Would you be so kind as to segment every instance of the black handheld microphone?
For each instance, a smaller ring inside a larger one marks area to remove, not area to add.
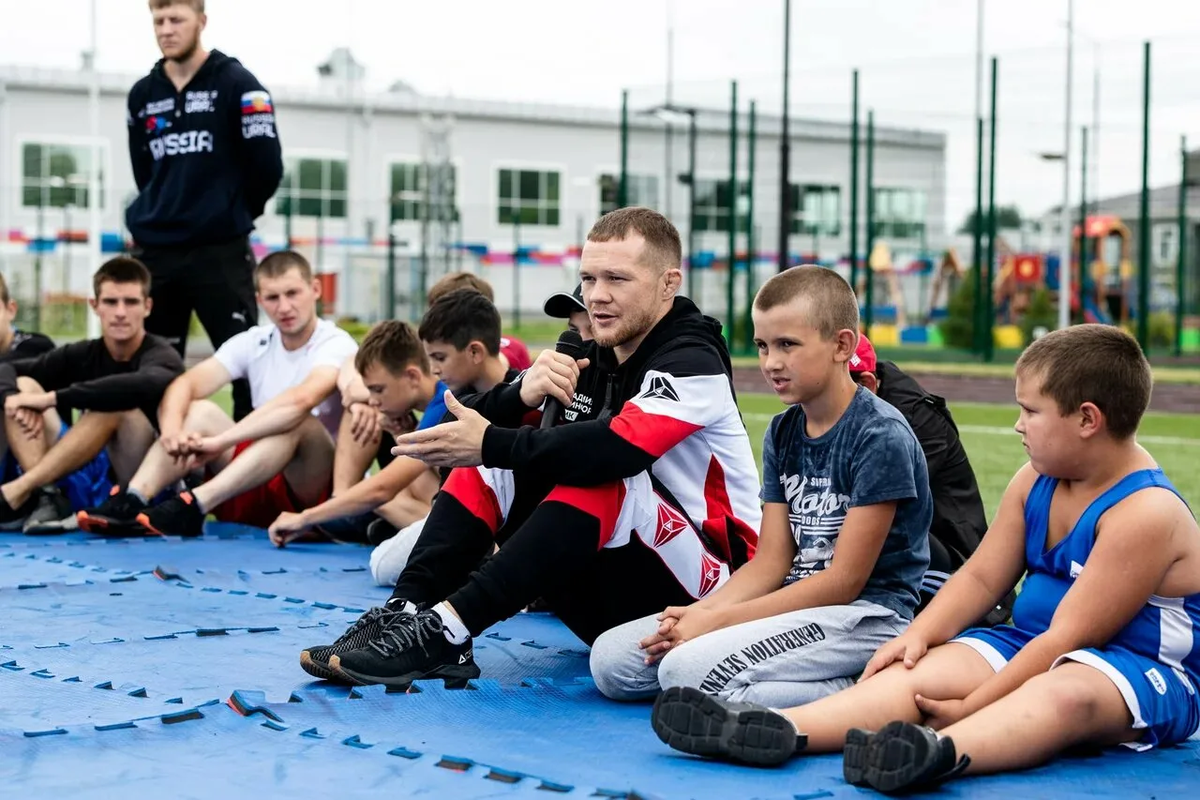
[[[580,357],[583,347],[583,341],[581,336],[577,331],[568,329],[561,334],[555,346],[555,351],[569,356],[576,359]],[[539,429],[547,429],[553,426],[563,408],[561,402],[552,397],[546,397],[544,404],[544,408]]]

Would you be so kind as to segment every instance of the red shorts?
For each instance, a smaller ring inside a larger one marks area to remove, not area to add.
[[[236,523],[263,528],[268,528],[282,512],[301,512],[307,507],[297,499],[288,485],[283,473],[278,473],[263,484],[231,498],[215,508],[212,513],[218,521]],[[235,446],[233,458],[235,459],[254,442],[245,441]],[[315,505],[325,502],[332,494],[329,486]]]

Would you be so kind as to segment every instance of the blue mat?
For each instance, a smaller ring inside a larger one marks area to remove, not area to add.
[[[457,798],[574,796],[725,798],[842,798],[869,794],[843,784],[838,757],[800,758],[777,770],[753,770],[678,755],[657,741],[648,724],[648,705],[608,703],[587,679],[587,649],[550,614],[522,614],[496,626],[476,641],[476,657],[485,676],[468,690],[448,691],[436,682],[418,684],[410,693],[387,693],[380,687],[351,689],[309,679],[296,664],[300,648],[335,638],[362,610],[385,600],[389,592],[370,583],[365,548],[317,545],[273,549],[259,530],[212,524],[201,539],[96,540],[80,534],[44,540],[0,535],[0,778],[7,789],[26,795],[211,797],[323,792],[345,797],[389,795]],[[1193,796],[1200,787],[1200,754],[1191,742],[1188,746],[1141,754],[1115,752],[1100,759],[1067,759],[1023,774],[961,781],[941,790],[946,797],[1101,798]],[[72,767],[86,761],[86,781]]]

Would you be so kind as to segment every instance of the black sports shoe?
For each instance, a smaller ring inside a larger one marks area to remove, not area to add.
[[[871,737],[867,746],[865,764],[861,772],[862,781],[878,791],[885,793],[896,793],[933,787],[962,773],[970,764],[969,756],[958,757],[953,741],[948,737],[940,737],[930,728],[911,723],[892,722]]]
[[[34,493],[29,499],[18,508],[13,508],[5,497],[0,492],[0,531],[13,531],[22,529],[25,522],[35,508],[38,500],[38,494]]]
[[[187,491],[173,497],[138,514],[135,520],[150,533],[161,535],[178,535],[188,537],[194,537],[202,535],[205,514],[201,512],[191,492]]]
[[[651,723],[660,740],[677,750],[701,756],[720,758],[750,765],[773,766],[781,764],[792,757],[807,745],[807,737],[797,732],[792,723],[778,711],[757,705],[723,700],[692,687],[672,687],[663,692],[656,700],[652,711]]]
[[[391,618],[376,637],[363,648],[331,656],[329,660],[329,667],[358,685],[381,684],[391,687],[407,688],[414,680],[443,678],[447,688],[464,688],[469,680],[480,676],[480,671],[473,659],[473,646],[470,637],[463,644],[452,644],[446,636],[443,623],[439,615],[431,610],[423,610],[414,615],[398,615]]]
[[[378,518],[371,522],[366,529],[366,538],[368,543],[373,546],[377,546],[390,539],[398,533],[399,529],[387,520],[382,518]]]
[[[70,502],[58,487],[52,485],[41,488],[36,494],[36,503],[33,510],[23,524],[23,532],[27,535],[42,535],[61,534],[67,532],[69,523],[74,528]]]
[[[146,510],[146,504],[118,486],[113,486],[109,497],[97,507],[81,510],[76,515],[79,526],[82,530],[92,533],[118,536],[142,534],[144,530],[137,520],[138,514]]]
[[[867,786],[865,776],[871,744],[874,737],[873,733],[864,729],[852,728],[847,733],[843,749],[843,777],[847,783],[857,786]]]
[[[300,653],[300,665],[305,672],[317,678],[331,681],[346,682],[342,676],[329,667],[330,656],[338,655],[365,647],[380,634],[383,628],[394,616],[401,615],[412,616],[410,612],[393,610],[385,606],[373,608],[366,612],[332,644],[309,647]]]

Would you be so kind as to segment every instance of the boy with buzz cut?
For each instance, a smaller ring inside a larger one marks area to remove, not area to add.
[[[689,752],[761,764],[778,763],[798,753],[842,750],[845,779],[886,792],[923,789],[959,775],[1022,769],[1044,763],[1070,747],[1125,745],[1137,750],[1183,742],[1200,727],[1200,529],[1182,497],[1135,436],[1151,394],[1152,372],[1136,340],[1115,326],[1081,325],[1046,334],[1028,347],[1016,364],[1017,424],[1030,461],[1014,475],[980,547],[903,634],[876,652],[856,687],[808,706],[779,711],[728,703],[685,690],[662,695],[652,715],[659,738]],[[1010,626],[966,629],[1024,576]],[[706,739],[688,734],[683,725],[702,714],[721,731]]]
[[[389,444],[386,452],[379,448],[380,472],[337,492],[328,500],[304,511],[281,513],[268,530],[273,542],[282,547],[314,527],[337,539],[370,541],[380,535],[378,522],[390,523],[392,533],[424,517],[438,488],[437,473],[414,459],[391,457]],[[391,320],[374,325],[361,344],[351,367],[366,393],[365,406],[382,419],[382,428],[397,429],[414,410],[423,413],[417,430],[438,424],[445,414],[444,393],[448,387],[430,373],[429,362],[415,330],[406,322]],[[340,459],[346,460],[346,437],[359,438],[356,432],[347,432],[344,418],[338,441]],[[364,459],[352,466],[360,479],[370,464]],[[365,450],[367,460],[377,453],[373,450]],[[354,410],[352,402],[347,419]]]
[[[624,625],[602,635],[592,649],[591,668],[599,689],[613,699],[634,699],[654,694],[661,688],[689,687],[735,701],[751,700],[773,706],[806,704],[851,685],[877,648],[902,632],[912,620],[929,557],[928,532],[933,509],[924,456],[912,430],[900,412],[851,380],[848,364],[858,341],[858,303],[849,285],[834,270],[803,265],[780,273],[765,283],[754,300],[753,317],[760,368],[777,395],[790,408],[772,419],[763,447],[763,514],[757,552],[726,584],[699,601]]]
[[[292,250],[270,253],[254,268],[257,297],[270,322],[231,337],[210,357],[176,379],[166,391],[159,410],[161,435],[124,489],[118,487],[103,505],[79,513],[80,526],[95,533],[200,535],[206,515],[211,513],[219,520],[266,528],[280,513],[317,505],[329,496],[334,455],[334,438],[342,417],[341,396],[336,390],[341,367],[358,349],[351,335],[315,313],[321,289],[306,258]],[[236,423],[208,397],[238,378],[249,380],[254,411]],[[206,479],[202,484],[153,505],[147,505],[160,492],[202,466]]]

